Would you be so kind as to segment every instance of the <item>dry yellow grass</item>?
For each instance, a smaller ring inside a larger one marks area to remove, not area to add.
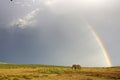
[[[119,67],[113,68],[83,68],[79,70],[74,70],[70,68],[72,67],[68,67],[52,66],[48,66],[32,65],[9,65],[3,64],[5,65],[0,65],[0,80],[120,80],[120,69]]]

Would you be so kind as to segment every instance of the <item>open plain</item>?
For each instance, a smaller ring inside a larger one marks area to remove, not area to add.
[[[76,69],[78,70],[73,69],[69,66],[60,66],[48,65],[32,64],[18,64],[20,65],[16,64],[0,64],[0,80],[120,80],[120,67],[83,67],[80,69]]]

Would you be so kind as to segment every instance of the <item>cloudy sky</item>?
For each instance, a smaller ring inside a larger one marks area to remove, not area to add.
[[[93,28],[102,41],[107,51],[113,66],[119,66],[120,64],[120,41],[120,35],[119,37],[120,31],[120,0],[13,0],[12,2],[9,0],[1,0],[0,3],[0,62],[16,63],[21,64],[45,64],[62,65],[66,65],[79,64],[82,66],[108,66],[108,64],[98,42],[95,38],[88,26],[88,24]]]

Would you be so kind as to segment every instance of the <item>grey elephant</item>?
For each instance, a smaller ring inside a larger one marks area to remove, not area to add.
[[[77,69],[81,69],[81,66],[76,64],[74,64],[71,66],[73,67],[71,68],[76,70]]]

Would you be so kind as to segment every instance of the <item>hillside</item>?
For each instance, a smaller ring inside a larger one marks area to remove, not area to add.
[[[2,62],[0,62],[0,64],[6,64],[8,63]]]

